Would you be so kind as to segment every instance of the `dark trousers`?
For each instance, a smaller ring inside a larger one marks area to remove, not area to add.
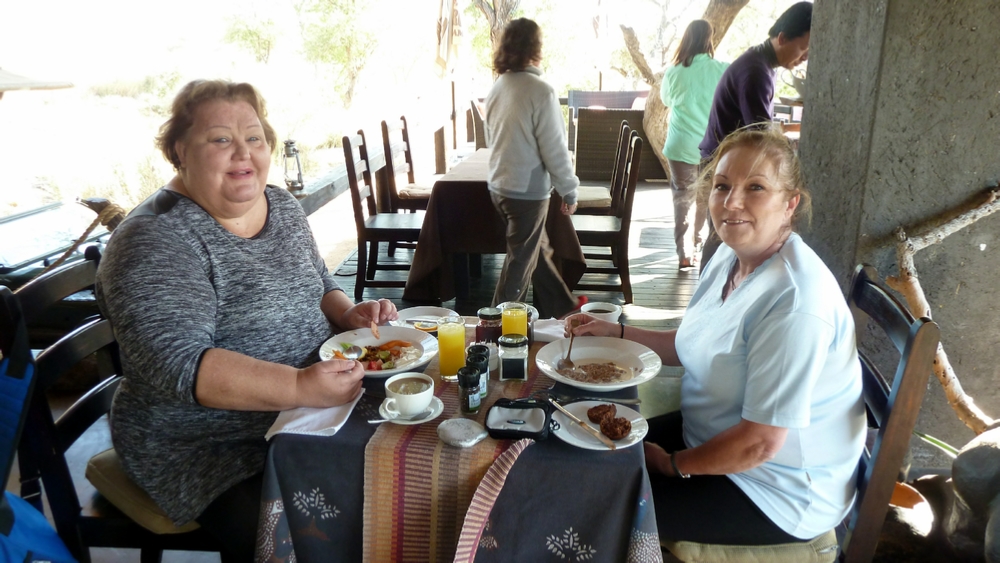
[[[534,288],[534,299],[541,318],[560,317],[576,308],[576,300],[562,279],[552,259],[553,253],[545,228],[550,200],[522,200],[503,197],[491,191],[491,198],[506,227],[507,253],[493,299],[493,305],[508,301],[524,302],[531,282]]]
[[[677,541],[730,545],[768,545],[807,541],[789,535],[778,527],[725,475],[697,475],[687,479],[656,474],[650,474],[658,531],[661,538]],[[682,436],[682,417],[678,411],[648,420],[650,429],[645,440],[659,445],[669,452],[686,449]]]
[[[225,560],[250,562],[254,561],[262,489],[263,473],[260,473],[235,485],[214,500],[195,521],[216,539],[222,550]]]

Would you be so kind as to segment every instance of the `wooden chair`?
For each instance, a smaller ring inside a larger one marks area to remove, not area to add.
[[[624,183],[624,173],[631,136],[631,129],[627,121],[622,120],[616,148],[616,154],[610,183],[606,185],[598,184],[581,183],[578,189],[578,205],[577,214],[590,215],[615,215],[617,211],[617,205]]]
[[[629,272],[628,249],[631,218],[640,165],[642,141],[634,131],[630,135],[628,153],[623,175],[624,183],[616,206],[617,214],[608,216],[588,215],[573,215],[572,220],[582,247],[607,247],[611,251],[607,253],[584,253],[589,262],[584,274],[618,275],[620,280],[618,284],[608,283],[578,283],[575,288],[599,291],[622,291],[625,303],[632,303],[633,297]],[[590,266],[589,260],[610,261],[612,266]]]
[[[397,271],[410,269],[410,264],[378,264],[379,242],[398,243],[418,240],[423,218],[423,213],[378,213],[372,186],[372,179],[366,154],[361,152],[366,145],[363,131],[359,131],[357,135],[343,137],[343,145],[346,169],[352,200],[358,237],[357,268],[355,299],[361,300],[365,287],[405,287],[405,280],[375,280],[376,271],[382,270]]]
[[[928,318],[915,319],[902,303],[881,286],[875,268],[868,265],[860,265],[855,270],[848,296],[848,302],[854,315],[859,344],[870,320],[883,331],[900,356],[891,385],[885,379],[874,364],[863,352],[859,352],[862,369],[864,399],[870,427],[878,429],[872,449],[863,451],[858,468],[858,495],[847,521],[839,558],[846,563],[866,563],[873,559],[894,487],[910,443],[910,437],[920,409],[939,340],[939,328]],[[836,532],[832,530],[810,542],[764,546],[726,546],[664,541],[664,545],[682,561],[723,562],[778,561],[801,562],[817,561],[832,562],[837,558]]]
[[[87,465],[86,477],[98,491],[96,495],[80,475],[73,474],[67,452],[74,444],[81,443],[73,455],[78,457],[88,446],[79,439],[88,432],[87,444],[94,442],[94,436],[107,435],[105,415],[109,412],[113,395],[122,378],[117,346],[109,321],[97,318],[85,323],[40,352],[32,362],[36,372],[36,387],[28,405],[23,434],[18,450],[22,498],[42,511],[42,486],[58,534],[76,558],[88,563],[90,547],[138,548],[142,562],[159,561],[163,550],[218,551],[215,540],[193,523],[177,528],[156,504],[126,476],[113,449],[94,456]],[[93,284],[97,259],[90,265],[72,264],[40,276],[19,290],[15,296],[29,321],[28,313],[37,314],[45,305]],[[60,417],[51,409],[48,393],[65,373],[95,355],[100,382],[76,401]]]
[[[381,122],[383,149],[385,157],[385,169],[384,176],[387,183],[390,200],[390,208],[393,213],[402,210],[413,212],[417,210],[426,210],[433,184],[421,185],[416,183],[406,116],[401,116],[398,121],[391,123],[385,121]],[[398,177],[405,173],[407,179],[406,184],[401,187],[397,181]]]
[[[470,100],[471,108],[471,114],[473,119],[475,138],[475,149],[488,148],[485,131],[485,118],[481,110],[479,103],[474,99]]]

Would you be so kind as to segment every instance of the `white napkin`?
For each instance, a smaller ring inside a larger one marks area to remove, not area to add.
[[[330,408],[298,408],[282,411],[264,436],[266,440],[279,433],[289,433],[322,436],[332,436],[342,427],[350,415],[358,401],[364,393],[363,387],[358,394],[350,403]]]
[[[534,322],[534,340],[542,342],[551,342],[556,340],[560,340],[564,338],[565,325],[565,321],[559,319],[552,318],[548,319],[539,319]]]

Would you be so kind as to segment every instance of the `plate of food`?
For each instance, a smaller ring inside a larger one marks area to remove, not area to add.
[[[568,411],[585,423],[599,431],[613,441],[617,449],[628,447],[641,442],[648,432],[648,423],[639,412],[623,405],[599,401],[579,401],[562,406]],[[609,447],[561,412],[557,410],[552,413],[552,419],[557,423],[552,426],[552,432],[561,440],[571,445],[581,448],[602,451],[610,451]]]
[[[458,316],[457,312],[446,308],[429,306],[420,306],[416,307],[412,307],[398,311],[398,319],[389,323],[394,326],[415,328],[425,332],[435,332],[437,329],[437,319],[449,316]]]
[[[662,363],[658,355],[647,347],[638,343],[618,338],[583,336],[576,337],[572,352],[572,360],[576,367],[569,370],[556,368],[558,361],[565,357],[569,344],[569,339],[562,339],[551,342],[540,349],[536,356],[536,363],[541,371],[554,380],[585,390],[603,392],[616,390],[637,385],[653,378],[659,373]]]
[[[355,344],[365,351],[359,359],[365,368],[365,377],[382,378],[408,371],[422,371],[438,352],[438,341],[427,332],[408,327],[392,326],[378,327],[377,335],[370,329],[359,329],[339,334],[324,342],[319,351],[320,359],[325,360],[343,356],[343,352]]]

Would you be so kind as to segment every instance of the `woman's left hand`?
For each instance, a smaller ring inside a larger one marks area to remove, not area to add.
[[[561,208],[561,212],[565,215],[573,215],[577,209],[578,205],[575,203],[571,205],[563,203]]]
[[[364,301],[356,304],[345,311],[339,324],[343,329],[347,330],[357,328],[367,328],[371,326],[372,322],[381,325],[398,318],[397,310],[394,304],[390,301],[386,299],[381,299],[377,301]]]
[[[650,442],[643,442],[645,462],[647,470],[650,474],[654,474],[673,475],[669,455],[660,445]]]

